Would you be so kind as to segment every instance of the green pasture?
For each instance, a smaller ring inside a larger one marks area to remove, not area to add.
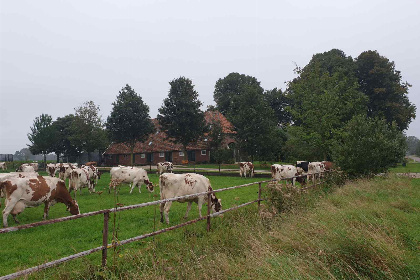
[[[102,242],[103,214],[91,217],[9,233],[0,234],[0,276],[34,266],[79,252],[100,246]],[[90,194],[87,189],[83,189],[83,193],[75,195],[82,213],[115,207],[116,202],[126,206],[160,199],[158,186],[151,194],[143,185],[141,194],[136,188],[130,195],[128,185],[121,186],[117,192],[108,194],[108,185],[110,180],[109,173],[103,173],[96,190],[102,194]],[[121,240],[147,233],[166,227],[168,225],[160,223],[159,205],[138,209],[125,211],[110,215],[110,220],[109,224],[110,234],[109,242],[111,242],[113,229],[117,229],[117,238]],[[217,193],[217,197],[222,199],[222,204],[225,209],[235,205],[241,204],[258,198],[258,185]],[[262,180],[255,178],[249,179],[234,177],[208,176],[214,189],[222,188]],[[41,221],[43,213],[43,205],[35,208],[28,208],[18,216],[19,221],[23,224]],[[174,202],[169,215],[170,219],[170,226],[183,222],[187,204]],[[70,215],[63,204],[59,203],[50,208],[49,220]],[[76,265],[81,262],[91,262],[95,264],[100,264],[100,253],[96,253],[90,256],[73,261],[69,265]],[[159,240],[169,241],[177,238],[182,230],[177,231],[159,236]],[[194,203],[187,219],[193,219],[198,217],[198,206]],[[121,247],[122,252],[129,247],[141,247],[144,242],[149,242],[150,238],[144,241]],[[190,226],[200,231],[205,229],[205,220],[196,225]],[[158,176],[150,173],[149,177],[156,187],[158,184]],[[8,220],[10,226],[16,225],[10,214]],[[212,223],[217,223],[224,218],[215,218]],[[203,207],[202,214],[206,215],[207,207]],[[4,198],[1,204],[4,208]],[[46,175],[43,171],[40,175]]]
[[[401,164],[398,164],[398,166],[394,168],[390,168],[389,172],[390,171],[392,173],[420,173],[420,163],[407,163],[406,166],[402,166]]]

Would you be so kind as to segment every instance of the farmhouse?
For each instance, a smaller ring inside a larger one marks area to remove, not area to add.
[[[157,131],[150,135],[145,142],[136,142],[134,150],[134,164],[139,165],[156,164],[159,162],[169,161],[178,164],[182,164],[184,160],[184,155],[181,144],[176,144],[169,140],[164,132],[160,130],[160,127],[156,119],[152,119]],[[130,149],[125,143],[112,143],[104,153],[104,161],[106,166],[125,165],[130,165]],[[204,135],[202,139],[187,146],[188,158],[188,162],[210,162],[209,139]],[[219,121],[226,136],[225,143],[226,147],[234,142],[233,136],[235,132],[231,123],[219,111],[205,111],[205,119],[211,130],[213,124]]]

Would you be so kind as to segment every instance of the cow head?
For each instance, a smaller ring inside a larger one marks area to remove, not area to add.
[[[154,192],[154,187],[153,183],[148,180],[144,180],[144,181],[149,192]]]
[[[79,207],[79,206],[76,200],[72,200],[68,206],[67,204],[67,210],[69,210],[72,215],[76,215],[80,214]]]
[[[213,212],[217,212],[221,211],[222,208],[221,199],[216,199],[218,198],[214,195],[212,195],[211,200],[211,207],[213,211]]]

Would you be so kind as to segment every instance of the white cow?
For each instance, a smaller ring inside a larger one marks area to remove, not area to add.
[[[271,170],[272,178],[278,180],[283,180],[288,179],[292,181],[292,185],[295,185],[296,179],[297,178],[293,178],[298,175],[298,172],[296,167],[292,165],[284,165],[274,164],[271,166]]]
[[[73,215],[80,214],[79,208],[77,202],[72,199],[63,181],[57,178],[37,176],[39,177],[28,177],[20,178],[12,174],[10,176],[0,177],[0,189],[4,189],[6,196],[6,205],[3,211],[3,223],[4,227],[8,226],[7,218],[11,213],[16,223],[20,222],[15,218],[19,214],[27,207],[34,207],[44,203],[45,205],[43,218],[46,219],[48,216],[49,208],[57,202],[64,203]]]
[[[209,179],[199,174],[192,173],[180,174],[166,173],[161,175],[159,179],[160,191],[160,196],[161,200],[204,192],[212,191],[212,188]],[[179,202],[188,202],[187,210],[184,218],[187,218],[191,208],[192,202],[196,202],[198,205],[199,216],[202,217],[201,210],[204,202],[211,203],[212,210],[218,212],[221,210],[221,199],[219,199],[212,193],[210,202],[207,201],[208,199],[206,194],[194,197],[176,200]],[[161,203],[160,208],[161,218],[161,222],[163,222],[163,215],[165,215],[166,224],[169,224],[169,212],[172,202],[168,202],[164,203]]]
[[[164,173],[172,173],[173,169],[173,163],[171,162],[161,162],[157,163],[157,171],[158,175],[160,175]]]
[[[93,187],[94,188],[97,184],[101,174],[99,170],[93,165],[82,165],[82,169],[86,170],[88,172],[90,180],[90,183]]]
[[[65,163],[60,163],[59,168],[59,178],[63,180],[69,178],[71,171],[77,167],[72,165],[73,164]]]
[[[25,163],[18,167],[19,168],[15,171],[20,172],[35,172],[35,170],[33,166],[27,163]]]
[[[310,162],[308,166],[308,176],[311,175],[315,179],[318,177],[320,177],[321,173],[325,171],[325,168],[323,163],[321,162]]]
[[[76,168],[71,171],[69,178],[69,191],[74,190],[75,194],[79,189],[81,193],[82,188],[86,187],[88,188],[90,193],[95,192],[95,188],[94,187],[91,183],[90,176],[88,170],[81,168]]]
[[[109,193],[112,186],[114,187],[113,183],[115,184],[126,183],[131,185],[130,193],[132,193],[135,186],[138,186],[139,192],[141,194],[141,184],[145,184],[147,188],[150,192],[154,192],[154,187],[152,182],[148,179],[147,173],[144,169],[137,167],[113,167],[110,172],[111,178],[111,182],[109,188]]]
[[[0,162],[0,167],[2,170],[6,170],[7,166],[6,167],[6,162]]]
[[[239,162],[240,172],[240,176],[242,177],[244,176],[246,178],[248,174],[250,178],[254,176],[254,166],[252,162]]]

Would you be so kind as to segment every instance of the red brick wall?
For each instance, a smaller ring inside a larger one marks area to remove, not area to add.
[[[112,155],[112,157],[110,160],[107,155],[105,158],[105,162],[107,166],[126,165],[130,165],[131,163],[130,155],[120,154],[118,163],[117,160],[117,155]],[[209,162],[210,158],[210,151],[206,149],[206,155],[201,155],[201,150],[195,150],[195,163],[205,162]],[[141,158],[141,154],[135,154],[135,165],[148,165],[147,158],[147,153],[144,158]],[[184,159],[184,157],[179,156],[179,151],[172,151],[172,162],[175,164],[181,164]],[[164,157],[159,157],[159,152],[155,152],[157,153],[153,153],[153,158],[152,165],[156,165],[158,162],[162,162],[166,161]]]

